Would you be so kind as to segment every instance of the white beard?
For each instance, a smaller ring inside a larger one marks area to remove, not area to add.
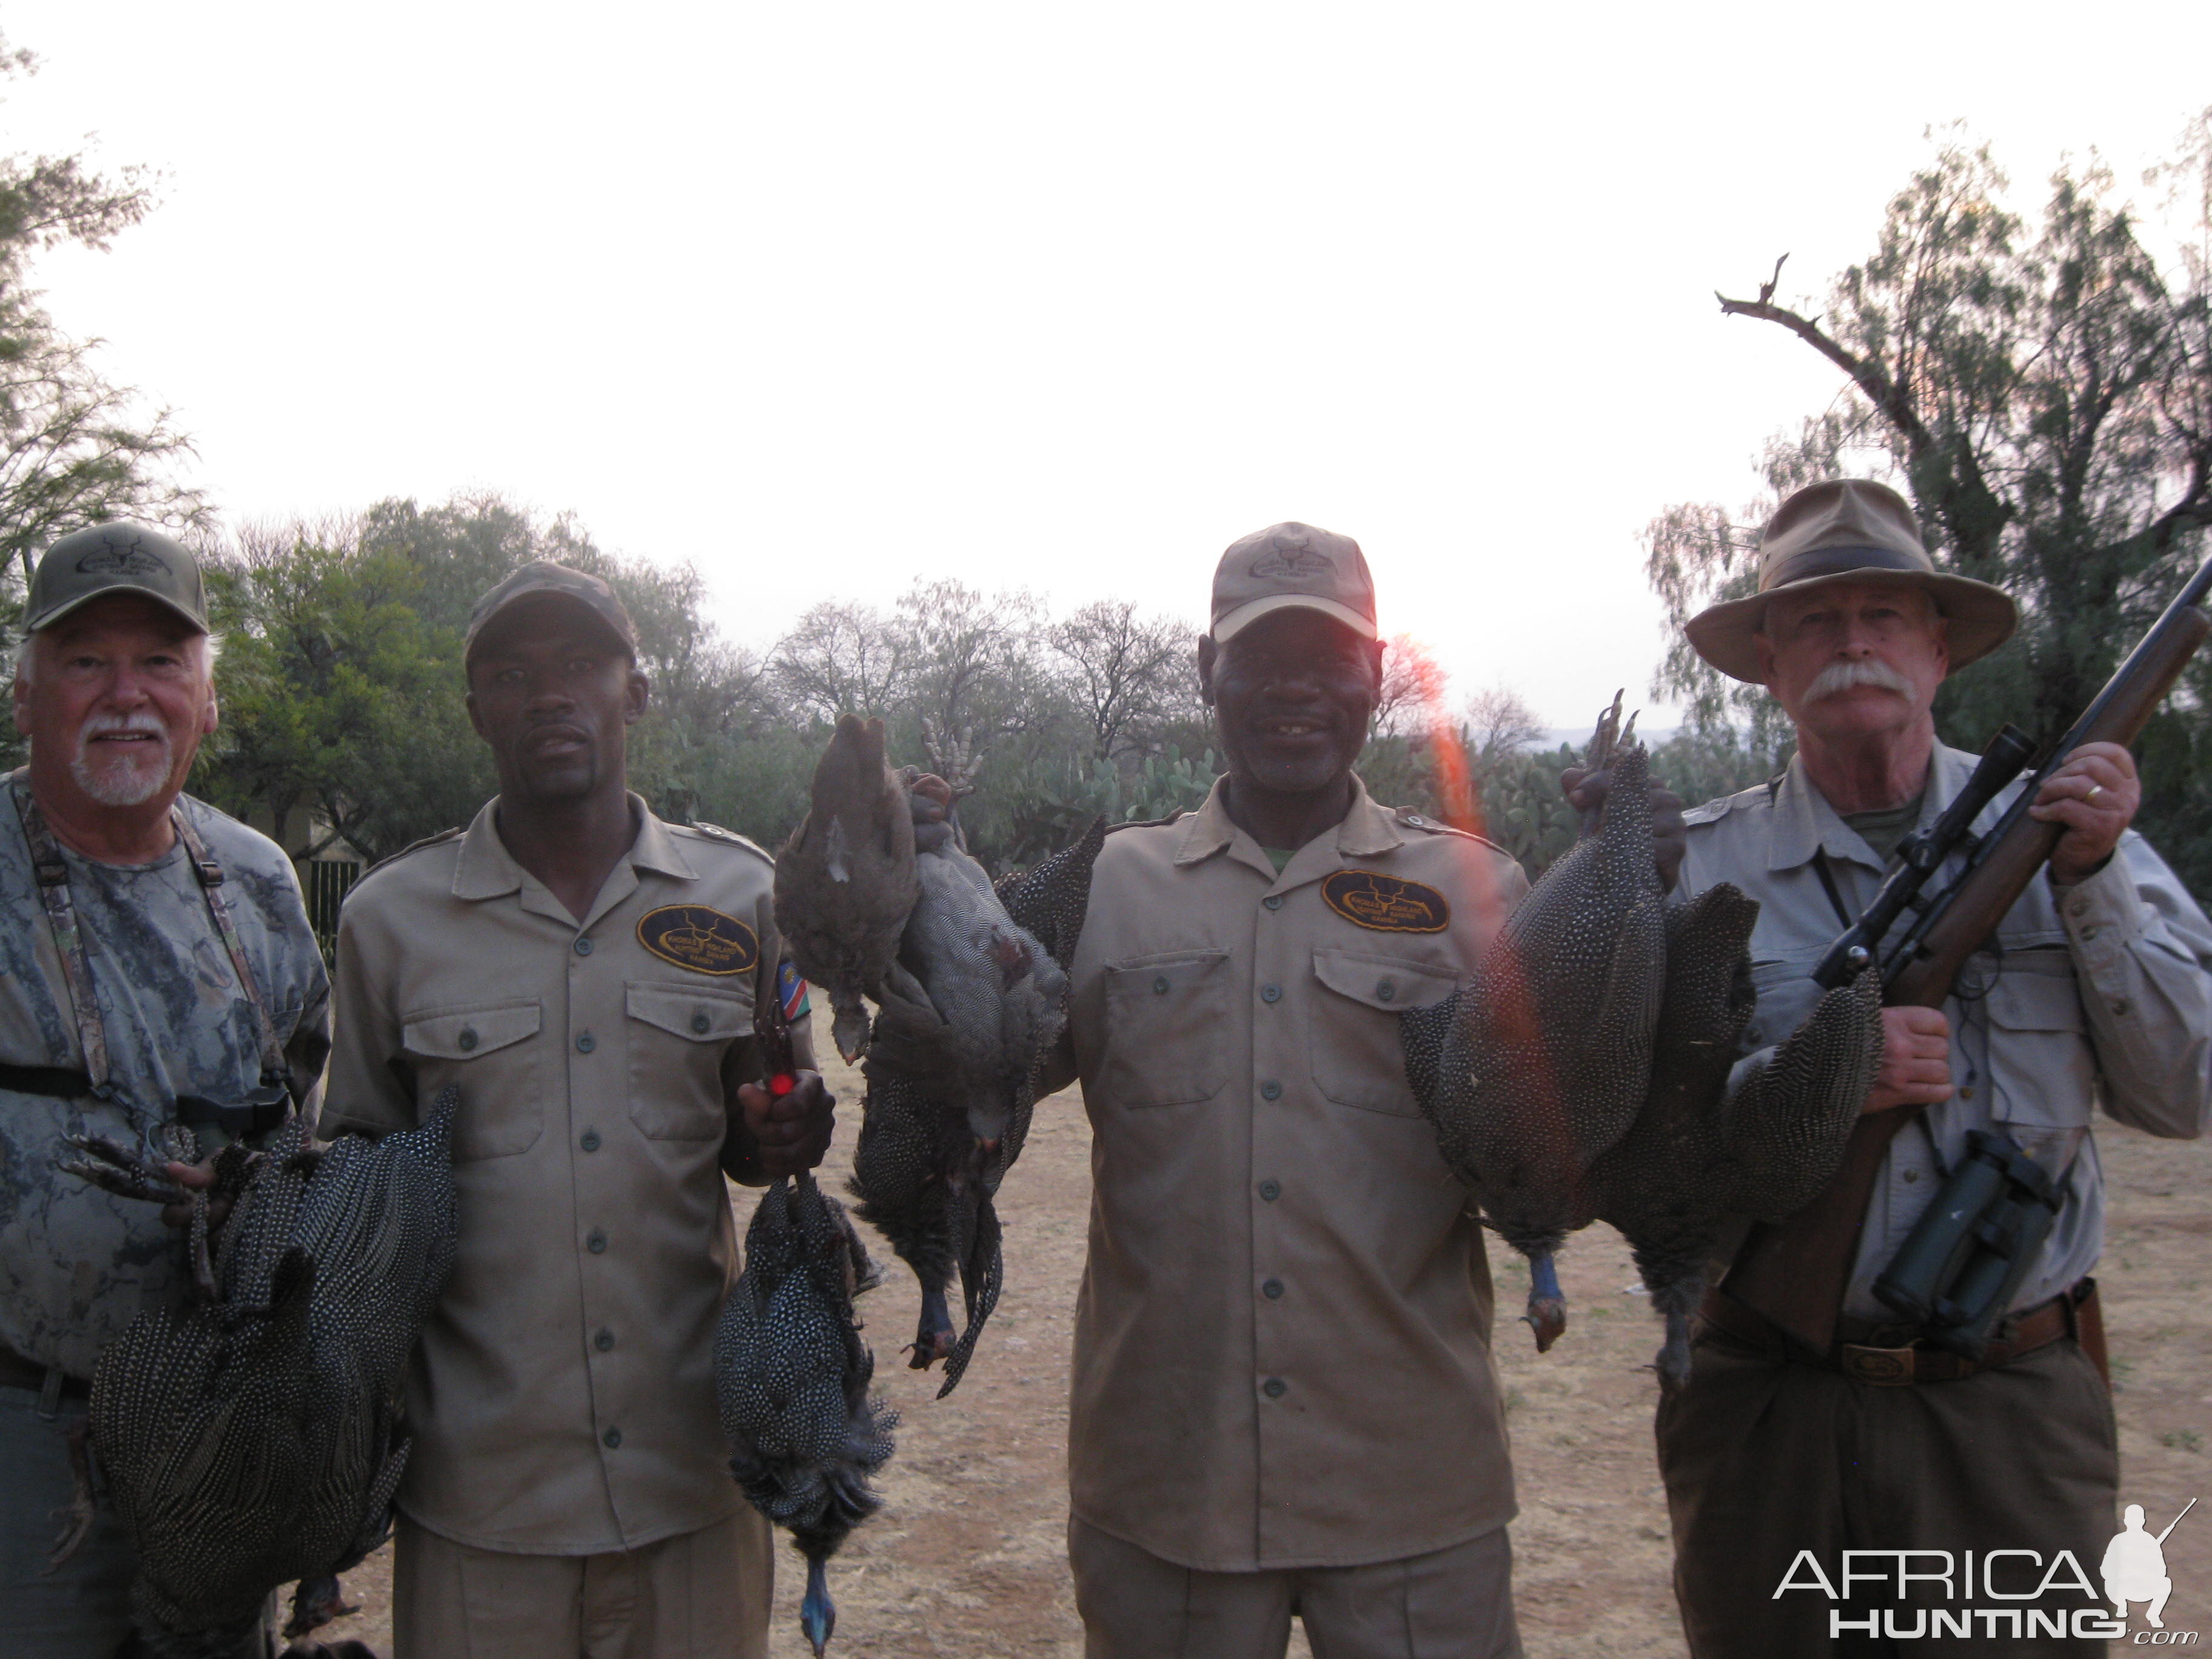
[[[89,717],[80,732],[76,755],[69,767],[72,778],[88,796],[106,806],[125,807],[141,805],[160,793],[170,780],[174,750],[166,729],[143,716],[95,715]],[[122,745],[100,744],[95,750],[94,738],[109,732],[142,733],[157,740],[152,743]]]

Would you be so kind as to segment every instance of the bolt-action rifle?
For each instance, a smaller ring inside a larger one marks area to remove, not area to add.
[[[2069,730],[2051,748],[1988,833],[1975,836],[1971,823],[2024,768],[2032,745],[2009,725],[1990,744],[1965,789],[1936,823],[1902,845],[1903,861],[1859,919],[1835,943],[1814,975],[1824,987],[1845,983],[1869,965],[1879,969],[1886,1006],[1942,1008],[1966,960],[1982,945],[2047,862],[2065,826],[2027,816],[2044,782],[2081,746],[2092,742],[2132,743],[2212,630],[2212,617],[2197,607],[2212,590],[2212,559],[2188,581]],[[1853,1129],[1838,1175],[1809,1205],[1782,1224],[1754,1227],[1723,1281],[1721,1290],[1817,1353],[1828,1353],[1869,1201],[1889,1143],[1920,1109],[1902,1107],[1862,1116]],[[1963,853],[1966,862],[1955,881],[1930,896],[1927,886],[1953,858]]]

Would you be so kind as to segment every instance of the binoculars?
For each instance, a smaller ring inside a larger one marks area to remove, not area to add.
[[[1978,1361],[2053,1226],[2062,1198],[2057,1183],[2045,1170],[2003,1135],[1979,1130],[1968,1133],[1968,1151],[1872,1288],[1878,1299],[1907,1320],[1925,1328],[1923,1340],[1930,1345]]]

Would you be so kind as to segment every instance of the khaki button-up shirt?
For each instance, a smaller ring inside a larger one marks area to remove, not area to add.
[[[2014,1300],[2018,1310],[2045,1302],[2094,1269],[2102,1245],[2102,1176],[2089,1127],[2098,1103],[2115,1119],[2158,1136],[2197,1137],[2212,1117],[2212,925],[2149,844],[2131,830],[2103,870],[2068,890],[2036,878],[1961,976],[1962,994],[1947,1000],[1954,1098],[1924,1111],[1893,1140],[1870,1204],[1844,1309],[1863,1321],[1894,1321],[1871,1288],[1966,1150],[1968,1131],[1997,1126],[2064,1181],[2064,1201],[2051,1234]],[[1878,892],[1885,866],[1794,763],[1780,781],[1690,811],[1680,899],[1726,880],[1760,902],[1752,946],[1758,1006],[1744,1039],[1751,1066],[1798,1026],[1823,994],[1810,976],[1832,942]],[[1931,823],[1966,782],[1977,757],[1939,747],[1923,802],[1921,825]],[[2014,786],[1975,822],[1985,832],[2021,786]],[[1820,878],[1823,861],[1837,891],[1832,900]],[[1929,890],[1956,877],[1956,859]]]
[[[751,1024],[755,994],[773,994],[777,950],[767,854],[726,833],[664,824],[632,797],[641,829],[580,923],[503,848],[489,805],[465,832],[414,849],[369,873],[348,896],[337,945],[337,1035],[325,1125],[372,1133],[409,1125],[447,1084],[458,1085],[459,1262],[415,1357],[407,1401],[415,1442],[399,1503],[431,1530],[479,1548],[578,1555],[633,1548],[716,1522],[741,1506],[718,1425],[710,1374],[712,1338],[736,1250],[720,1160],[736,1081],[759,1075]]]
[[[1071,1037],[1095,1139],[1088,1261],[1076,1320],[1071,1430],[1072,1504],[1085,1521],[1170,1560],[1211,1571],[1346,1565],[1411,1557],[1485,1534],[1512,1518],[1513,1487],[1489,1338],[1492,1294],[1479,1226],[1406,1082],[1396,1014],[1447,996],[1527,886],[1514,860],[1488,842],[1374,804],[1362,787],[1342,824],[1298,851],[1279,877],[1262,849],[1226,817],[1219,788],[1194,816],[1115,832],[1098,859],[1074,970]]]

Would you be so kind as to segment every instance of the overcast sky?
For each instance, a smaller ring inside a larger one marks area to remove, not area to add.
[[[1995,144],[2029,207],[2060,155],[2099,147],[2130,180],[2212,96],[2212,4],[1655,6],[1068,4],[314,5],[15,0],[0,21],[45,67],[6,95],[9,147],[158,167],[161,206],[105,255],[55,255],[41,267],[52,308],[69,329],[105,337],[107,372],[167,402],[199,444],[199,481],[232,520],[279,519],[488,487],[546,513],[570,510],[611,550],[700,565],[731,635],[763,643],[816,598],[892,599],[917,573],[1042,591],[1059,607],[1113,594],[1195,618],[1220,548],[1271,521],[1298,518],[1358,537],[1378,578],[1385,629],[1421,636],[1466,687],[1513,685],[1553,724],[1581,726],[1617,684],[1641,691],[1661,647],[1637,536],[1669,501],[1748,499],[1761,440],[1833,397],[1835,372],[1778,329],[1719,315],[1711,291],[1750,292],[1786,251],[1784,297],[1812,298],[1870,245],[1886,202],[1929,152],[1923,129],[1961,118]]]

